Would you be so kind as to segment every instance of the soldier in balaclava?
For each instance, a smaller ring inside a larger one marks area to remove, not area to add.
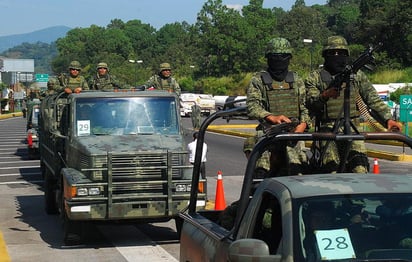
[[[251,80],[247,89],[247,105],[249,117],[256,119],[261,123],[257,129],[257,137],[263,136],[263,126],[268,125],[274,125],[286,122],[290,123],[292,118],[296,119],[299,123],[293,132],[302,133],[309,126],[310,120],[307,109],[305,105],[305,88],[303,80],[296,73],[289,70],[289,64],[292,57],[292,49],[289,41],[284,38],[273,38],[268,42],[265,54],[268,66],[266,71],[255,73]],[[300,174],[305,173],[307,159],[303,149],[304,145],[303,141],[299,141],[295,145],[287,146],[285,151],[285,147],[279,147],[271,150],[270,162],[271,176]],[[262,167],[266,166],[264,159],[269,160],[263,155],[261,159],[261,163]],[[281,168],[277,165],[288,163]]]
[[[327,40],[322,51],[324,62],[322,67],[312,72],[308,77],[305,82],[307,90],[307,101],[306,103],[311,115],[315,116],[319,127],[316,128],[322,132],[331,132],[337,119],[343,118],[344,95],[339,93],[338,89],[345,87],[346,83],[341,83],[342,87],[333,87],[329,88],[332,81],[336,75],[344,71],[349,62],[349,48],[346,39],[340,36],[331,36]],[[364,72],[359,70],[354,77],[350,84],[350,97],[349,112],[352,123],[356,126],[360,123],[359,103],[364,103],[371,111],[377,121],[390,130],[401,130],[401,124],[393,120],[389,107],[380,98],[376,90],[370,82]],[[345,142],[323,141],[321,144],[321,150],[324,154],[321,165],[322,171],[334,173],[338,171],[340,162],[345,146]],[[364,141],[352,141],[349,148],[348,162],[344,172],[365,173],[369,172],[369,164]],[[343,132],[343,125],[338,131]]]

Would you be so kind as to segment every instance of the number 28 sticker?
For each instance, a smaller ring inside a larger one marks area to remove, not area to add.
[[[356,257],[351,241],[350,236],[347,229],[343,228],[344,229],[326,230],[319,230],[315,231],[315,234],[317,243],[321,257],[321,260],[348,259],[346,258],[356,258]]]

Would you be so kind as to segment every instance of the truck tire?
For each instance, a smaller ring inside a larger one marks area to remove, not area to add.
[[[57,214],[58,212],[55,193],[55,185],[56,183],[50,171],[45,166],[44,171],[44,189],[45,209],[47,214]]]
[[[83,227],[83,223],[80,221],[76,221],[70,220],[66,213],[64,202],[64,193],[63,184],[61,187],[59,199],[60,209],[60,216],[62,220],[63,224],[63,241],[65,245],[69,246],[78,245],[82,243],[83,241],[83,233],[82,235]]]
[[[28,148],[28,158],[29,160],[33,160],[37,158],[37,150],[34,148]]]

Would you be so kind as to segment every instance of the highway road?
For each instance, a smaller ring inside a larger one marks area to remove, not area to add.
[[[47,215],[44,211],[42,181],[39,165],[39,160],[28,160],[25,140],[25,119],[21,117],[0,120],[0,199],[0,258],[8,258],[12,261],[22,262],[29,261],[70,261],[179,261],[179,243],[173,222],[133,225],[121,225],[117,224],[99,225],[90,229],[90,239],[82,246],[64,246],[62,240],[62,229],[59,217]],[[246,165],[246,160],[242,152],[243,138],[219,134],[207,133],[205,137],[209,148],[206,169],[208,180],[209,199],[214,200],[217,171],[222,171],[224,184],[226,203],[231,203],[239,197],[242,179]],[[380,160],[380,166],[381,172],[412,173],[412,167],[411,163]],[[190,142],[192,138],[192,131],[190,127],[190,118],[184,118],[186,143]],[[224,119],[216,123],[226,124]],[[238,123],[243,121],[239,120],[230,123]]]

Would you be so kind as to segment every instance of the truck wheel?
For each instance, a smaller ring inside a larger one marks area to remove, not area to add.
[[[64,190],[62,187],[61,192],[60,199],[60,216],[62,220],[63,224],[63,240],[65,245],[70,246],[77,245],[81,244],[83,240],[82,237],[82,223],[83,222],[70,220],[68,216],[67,215],[64,205],[64,198],[63,194]]]
[[[45,209],[47,214],[56,214],[59,212],[58,211],[55,194],[55,184],[56,184],[55,180],[49,170],[45,167],[44,176],[44,189]]]
[[[28,157],[31,161],[32,160],[36,159],[36,150],[32,148],[28,148]]]

